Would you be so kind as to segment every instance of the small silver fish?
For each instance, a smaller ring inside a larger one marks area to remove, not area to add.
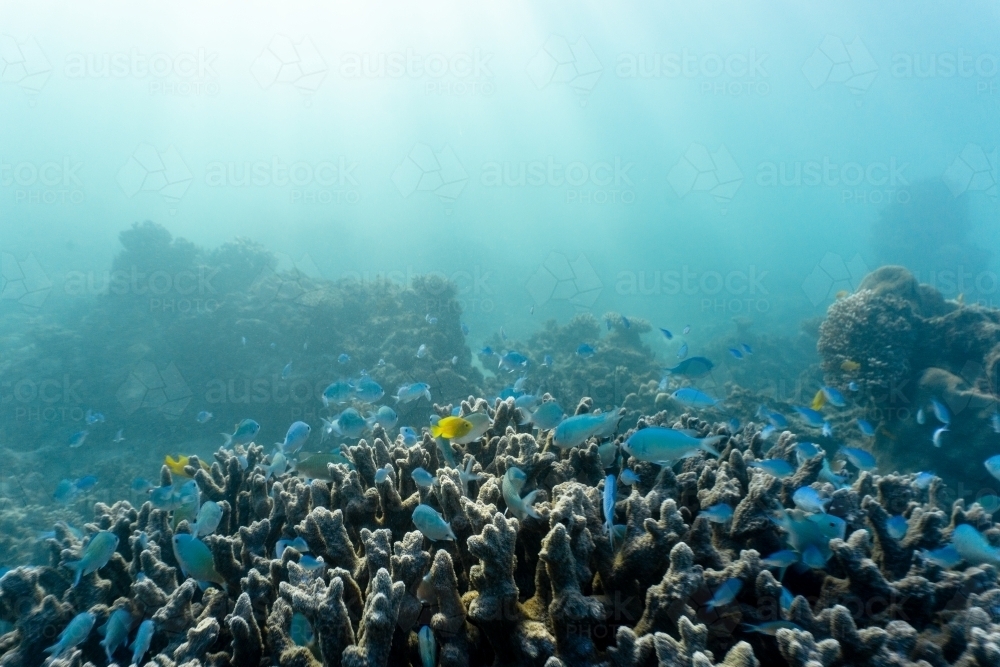
[[[512,467],[507,469],[501,484],[502,495],[509,511],[516,517],[522,521],[527,515],[537,519],[541,516],[532,506],[539,491],[537,489],[529,493],[522,498],[520,494],[527,479],[526,474],[518,468]]]
[[[100,633],[104,634],[104,638],[101,642],[101,646],[105,649],[108,662],[112,662],[112,658],[113,654],[117,648],[127,642],[128,635],[133,624],[133,620],[131,614],[124,609],[116,609],[109,617],[107,621],[99,630]]]
[[[950,411],[945,404],[935,397],[931,397],[931,405],[936,419],[947,427],[951,422],[951,415]]]
[[[784,569],[789,567],[799,561],[799,554],[791,550],[783,550],[771,554],[765,558],[761,559],[761,563],[765,566],[771,568],[777,568]]]
[[[172,539],[173,550],[176,559],[184,575],[193,578],[201,585],[211,582],[221,586],[225,586],[225,581],[215,568],[213,554],[204,543],[192,535],[184,533],[176,533]]]
[[[737,578],[731,578],[722,583],[706,605],[706,610],[710,612],[721,606],[725,606],[733,602],[743,587],[743,581]]]
[[[620,480],[623,485],[630,486],[636,484],[640,481],[639,475],[635,473],[635,471],[629,468],[625,468],[621,471]]]
[[[418,434],[414,428],[407,426],[400,427],[400,433],[404,446],[408,447],[412,447],[418,443]]]
[[[958,565],[962,560],[962,556],[952,544],[948,544],[943,547],[933,551],[921,550],[922,557],[929,562],[945,569],[951,569]]]
[[[891,537],[898,540],[903,538],[906,534],[908,530],[908,521],[901,515],[893,515],[887,522],[887,531]]]
[[[137,632],[135,639],[130,647],[133,651],[132,660],[132,665],[140,665],[142,659],[148,651],[155,629],[154,623],[150,618],[141,623]]]
[[[992,546],[983,534],[968,524],[961,524],[953,531],[952,544],[962,559],[971,565],[990,564],[996,567],[1000,566],[1000,549]]]
[[[914,479],[913,483],[918,489],[925,490],[927,489],[936,477],[933,473],[927,472],[919,472]],[[1000,458],[996,461],[1000,466]],[[987,469],[989,470],[989,465],[987,465]],[[991,474],[994,471],[990,470]]]
[[[605,530],[610,538],[612,552],[614,550],[614,541],[613,526],[615,503],[617,491],[617,478],[614,474],[606,476],[603,497],[603,508],[605,519]]]
[[[419,653],[422,667],[434,667],[437,663],[437,648],[435,636],[430,626],[425,625],[419,630],[418,637],[418,641]]]
[[[61,633],[58,642],[44,651],[51,654],[53,659],[60,657],[86,640],[90,633],[96,621],[96,617],[91,612],[82,612],[74,617]]]
[[[202,504],[199,510],[196,522],[191,528],[194,535],[201,537],[213,534],[218,527],[222,519],[223,511],[221,507],[215,502],[209,500]]]
[[[77,586],[82,576],[93,573],[104,567],[110,560],[117,548],[119,539],[115,534],[108,531],[101,531],[93,536],[84,549],[80,560],[65,563],[66,567],[75,572],[73,587]]]
[[[795,473],[795,468],[791,466],[788,462],[782,459],[766,459],[748,463],[747,467],[757,468],[779,479],[782,479]]]
[[[783,629],[796,630],[801,630],[802,628],[796,624],[790,621],[780,620],[753,625],[754,624],[741,624],[746,632],[765,634],[771,636],[777,636],[778,631]]]
[[[636,431],[630,436],[622,446],[626,453],[638,460],[661,464],[696,455],[701,450],[718,458],[720,453],[711,447],[717,442],[723,440],[725,436],[712,436],[699,439],[690,434],[680,430],[660,427],[650,427]]]
[[[803,486],[796,490],[793,495],[793,501],[796,507],[807,512],[816,513],[825,512],[827,507],[832,499],[823,498],[816,489],[808,486]]]
[[[860,470],[873,470],[877,465],[875,457],[870,453],[862,449],[849,447],[841,447],[837,452],[845,457],[848,461]]]
[[[420,503],[414,511],[412,517],[413,523],[424,536],[433,541],[454,541],[457,539],[451,527],[438,512],[428,505]]]
[[[731,506],[725,503],[719,503],[700,511],[699,516],[705,516],[710,522],[722,524],[726,523],[733,518],[733,510]]]
[[[436,477],[422,467],[419,467],[412,470],[411,477],[416,485],[423,488],[431,488],[436,480]]]
[[[310,548],[304,539],[300,536],[293,539],[279,539],[275,546],[275,557],[280,559],[285,549],[290,547],[302,554],[310,552]]]

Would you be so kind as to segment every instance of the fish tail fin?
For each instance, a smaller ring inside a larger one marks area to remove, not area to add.
[[[722,455],[712,446],[725,438],[725,436],[719,435],[707,437],[702,439],[698,448],[718,458]]]
[[[522,498],[522,501],[525,513],[533,518],[541,518],[541,515],[536,511],[532,505],[540,490],[536,490],[532,491]]]
[[[431,431],[432,437],[437,438],[442,436],[443,429],[437,424],[431,426]]]
[[[223,448],[227,448],[231,446],[233,440],[233,436],[227,433],[221,433],[225,439],[225,441],[222,446]]]
[[[72,561],[66,563],[65,567],[75,572],[74,581],[72,585],[74,588],[78,585],[82,575],[83,570],[83,566],[82,561]]]

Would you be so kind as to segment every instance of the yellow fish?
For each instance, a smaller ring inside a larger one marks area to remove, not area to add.
[[[849,359],[843,361],[840,367],[842,371],[848,372],[852,372],[857,371],[860,367],[859,363]]]
[[[173,475],[175,475],[187,478],[189,477],[185,472],[184,468],[189,464],[189,456],[179,456],[175,459],[168,455],[165,457],[164,464],[166,465]],[[202,468],[206,471],[210,471],[211,469],[205,462],[199,459],[199,462]]]
[[[826,401],[826,396],[822,389],[815,394],[810,407],[814,410],[819,410],[825,405]]]
[[[839,290],[835,295],[835,299],[839,300],[844,298],[850,295],[850,291],[848,290]]]
[[[448,439],[453,439],[460,438],[467,434],[472,430],[474,426],[471,422],[459,417],[449,416],[442,419],[436,424],[431,427],[431,433],[434,438],[441,437]]]

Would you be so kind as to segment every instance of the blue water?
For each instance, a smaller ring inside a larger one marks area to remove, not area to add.
[[[1000,295],[996,254],[1000,76],[997,8],[991,3],[863,3],[815,4],[539,0],[506,4],[372,2],[221,5],[109,2],[94,6],[23,5],[5,7],[0,37],[0,237],[3,332],[8,350],[25,349],[37,328],[57,323],[72,331],[106,292],[121,232],[147,219],[208,252],[237,237],[248,237],[278,257],[280,267],[319,279],[410,284],[415,276],[433,272],[455,283],[473,351],[503,332],[523,341],[551,318],[563,325],[578,313],[622,313],[653,325],[643,339],[663,364],[674,363],[680,339],[666,344],[655,330],[693,325],[702,345],[733,335],[734,319],[775,335],[794,335],[803,321],[822,315],[839,290],[853,291],[869,269],[901,262],[948,297],[997,305]],[[215,293],[195,275],[177,273],[165,258],[161,269],[119,283],[127,294],[147,294],[165,317]],[[123,378],[143,354],[128,318],[121,321]],[[41,363],[41,378],[60,378],[59,365]],[[66,340],[77,355],[87,356],[89,342]],[[40,437],[64,442],[67,424]],[[75,377],[52,390],[73,394]],[[292,357],[282,351],[272,362],[278,370]]]
[[[382,2],[338,7],[308,2],[279,10],[263,4],[222,8],[111,3],[92,8],[7,7],[4,22],[2,248],[19,261],[32,254],[55,287],[46,305],[56,309],[67,272],[104,270],[118,247],[115,235],[133,222],[150,219],[199,245],[213,247],[237,235],[247,236],[328,278],[442,272],[463,284],[469,318],[526,332],[534,325],[523,315],[533,302],[538,316],[568,317],[577,306],[526,285],[551,252],[593,267],[585,307],[705,321],[744,313],[778,325],[822,309],[817,288],[806,294],[801,285],[829,252],[835,265],[857,258],[868,268],[881,264],[887,249],[875,246],[871,227],[890,203],[904,204],[924,182],[940,184],[951,168],[947,203],[967,208],[970,243],[989,249],[995,242],[996,106],[1000,92],[995,7],[985,2],[952,7],[931,3],[841,3],[836,7],[777,7],[767,3],[518,3],[500,8]],[[992,257],[969,268],[960,255],[924,266],[926,276],[996,270]],[[973,277],[952,291],[996,300],[996,281]],[[670,272],[695,275],[686,287],[639,290]],[[752,294],[740,276],[760,276]]]

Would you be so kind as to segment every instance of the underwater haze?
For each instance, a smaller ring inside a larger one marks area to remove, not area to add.
[[[1000,275],[998,205],[1000,126],[1000,9],[993,3],[584,2],[5,3],[0,17],[0,665],[218,665],[917,665],[995,665],[1000,651],[1000,530]]]
[[[590,267],[584,307],[715,320],[715,304],[733,295],[724,312],[782,321],[814,309],[815,293],[798,289],[829,252],[869,268],[884,260],[917,262],[932,248],[890,251],[872,229],[887,209],[908,204],[917,190],[946,184],[945,204],[967,208],[967,236],[942,235],[940,245],[990,247],[997,230],[989,224],[998,58],[992,39],[996,9],[987,2],[956,9],[928,3],[917,11],[905,3],[799,8],[752,3],[676,3],[654,7],[621,2],[580,5],[546,2],[486,11],[456,5],[338,4],[156,6],[110,3],[83,8],[41,4],[5,8],[4,248],[17,258],[32,253],[56,287],[66,271],[103,271],[117,250],[116,234],[135,221],[152,220],[201,246],[213,247],[237,235],[247,236],[328,278],[438,272],[461,279],[470,318],[527,332],[524,302],[537,304],[540,316],[572,314],[574,304],[525,288],[552,252]],[[955,253],[922,267],[922,280],[996,267]],[[946,288],[995,298],[995,285],[946,278]],[[664,284],[665,273],[693,274],[687,285]],[[734,277],[717,292],[716,274]],[[739,278],[752,272],[764,278],[753,284]]]

